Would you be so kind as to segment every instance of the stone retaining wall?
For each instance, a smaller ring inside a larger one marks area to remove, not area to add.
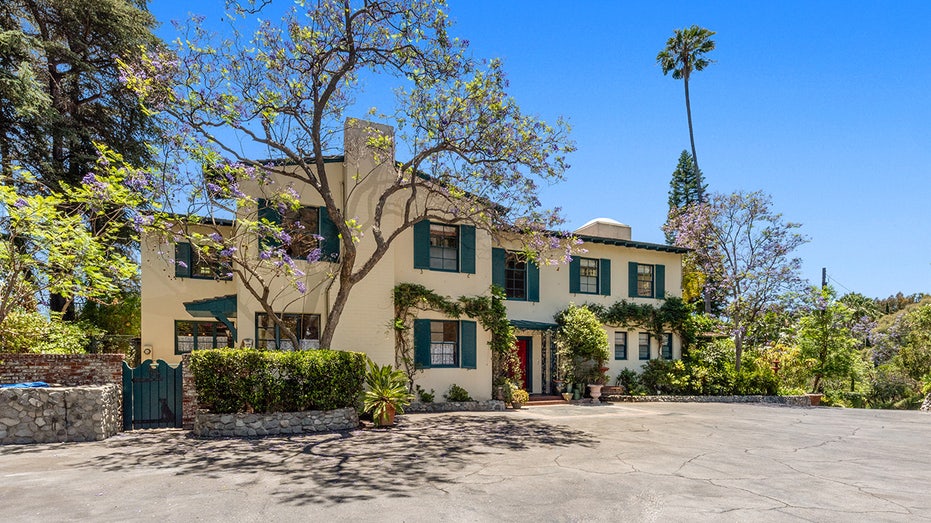
[[[486,401],[456,402],[446,402],[428,403],[414,402],[404,408],[404,413],[421,413],[442,412],[465,411],[505,411],[505,402],[497,400],[488,400]]]
[[[40,381],[71,387],[90,385],[100,385],[110,383],[120,386],[122,382],[122,363],[124,358],[123,354],[17,354],[1,353],[0,358],[0,383],[14,383]]]
[[[931,412],[931,393],[929,393],[925,398],[923,403],[921,407],[920,406],[920,411]]]
[[[250,437],[274,435],[282,435],[349,430],[357,428],[359,424],[358,416],[354,408],[344,408],[327,411],[317,411],[266,413],[262,414],[250,413],[216,414],[200,409],[194,417],[193,434],[199,437]]]
[[[91,441],[102,440],[114,435],[121,429],[121,387],[114,384],[95,386],[31,388],[23,389],[0,389],[0,444],[10,444]]]
[[[665,395],[645,396],[615,395],[601,396],[602,401],[617,402],[704,402],[727,403],[759,403],[803,407],[811,407],[811,399],[807,396],[767,396],[759,395],[737,396],[685,396]]]

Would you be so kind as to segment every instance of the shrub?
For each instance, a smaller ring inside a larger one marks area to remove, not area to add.
[[[70,354],[85,353],[89,340],[89,336],[95,333],[95,329],[81,322],[68,322],[60,320],[60,315],[53,315],[50,319],[39,312],[29,312],[21,310],[16,310],[7,315],[0,327],[0,352],[21,353]]]
[[[415,386],[417,396],[419,401],[423,403],[433,403],[435,399],[435,391],[436,390],[432,389],[428,392],[419,385]]]
[[[626,393],[631,394],[640,384],[639,376],[636,371],[624,368],[620,371],[614,382],[616,386],[624,387]]]
[[[283,352],[236,349],[211,349],[192,352],[190,360],[200,406],[216,413],[324,410],[359,406],[366,369],[366,355],[353,352],[325,350]]]
[[[522,389],[517,389],[512,392],[511,396],[511,400],[512,404],[515,403],[523,405],[529,401],[529,393]]]
[[[469,394],[465,389],[461,387],[456,384],[451,384],[446,394],[444,394],[444,399],[451,402],[459,402],[474,401]]]
[[[688,376],[684,363],[680,360],[672,360],[654,359],[645,363],[640,378],[641,385],[651,394],[682,394],[687,392]]]
[[[568,308],[555,315],[555,321],[559,325],[556,335],[556,342],[561,364],[561,374],[575,383],[603,383],[601,369],[609,357],[607,334],[596,314],[586,307],[570,304]]]

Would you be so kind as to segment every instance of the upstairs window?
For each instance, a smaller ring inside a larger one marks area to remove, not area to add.
[[[505,269],[505,283],[504,287],[507,298],[518,300],[527,300],[527,262],[521,259],[516,253],[506,252]]]
[[[654,267],[651,265],[637,264],[637,295],[641,297],[654,297]]]
[[[286,251],[293,259],[307,259],[314,249],[319,248],[319,225],[320,209],[316,207],[308,207],[304,206],[296,209],[290,209],[284,214],[282,226],[283,231],[289,235],[291,239]]]
[[[458,271],[459,249],[459,242],[458,227],[449,225],[437,224],[430,223],[430,268],[435,270]]]
[[[634,298],[647,298],[666,299],[665,278],[665,266],[661,264],[644,264],[636,262],[629,262],[628,266],[629,282],[629,297]]]
[[[599,264],[597,259],[580,258],[580,269],[579,292],[590,294],[597,294],[599,288],[598,284],[599,276]]]
[[[611,294],[611,259],[593,259],[576,257],[571,260],[569,268],[570,285],[569,285],[570,293],[597,294],[608,296]]]
[[[175,276],[184,278],[203,279],[231,280],[232,276],[229,258],[220,257],[218,253],[208,251],[186,242],[175,243]]]

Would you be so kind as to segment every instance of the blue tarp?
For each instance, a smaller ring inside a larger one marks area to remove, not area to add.
[[[40,382],[31,382],[12,384],[0,384],[0,388],[35,388],[48,387],[49,385],[45,382],[38,381]]]

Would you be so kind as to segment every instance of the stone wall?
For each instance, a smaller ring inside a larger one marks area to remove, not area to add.
[[[182,358],[181,364],[182,366],[182,424],[185,429],[191,429],[194,427],[195,417],[198,409],[197,402],[197,393],[193,375],[190,364],[190,354],[185,354]]]
[[[758,395],[736,396],[679,396],[667,395],[645,396],[617,395],[611,394],[601,396],[602,401],[617,402],[704,402],[727,403],[759,403],[803,407],[811,407],[811,399],[807,396],[766,396]]]
[[[505,411],[505,402],[497,400],[488,400],[486,401],[454,402],[446,402],[428,403],[414,402],[404,408],[404,413],[419,413],[442,412],[465,411]]]
[[[110,384],[121,386],[123,354],[5,354],[0,354],[0,384],[40,381],[69,387]]]
[[[93,441],[105,439],[119,432],[121,428],[121,387],[113,383],[99,386],[58,387],[14,389],[0,389],[0,444]]]
[[[920,411],[931,412],[931,393],[929,393],[925,398],[923,403],[921,407],[920,406]]]
[[[353,407],[326,411],[287,412],[258,414],[252,413],[215,414],[201,409],[196,413],[193,428],[194,435],[200,437],[250,437],[274,435],[282,435],[349,430],[357,428],[359,424],[358,415]]]

